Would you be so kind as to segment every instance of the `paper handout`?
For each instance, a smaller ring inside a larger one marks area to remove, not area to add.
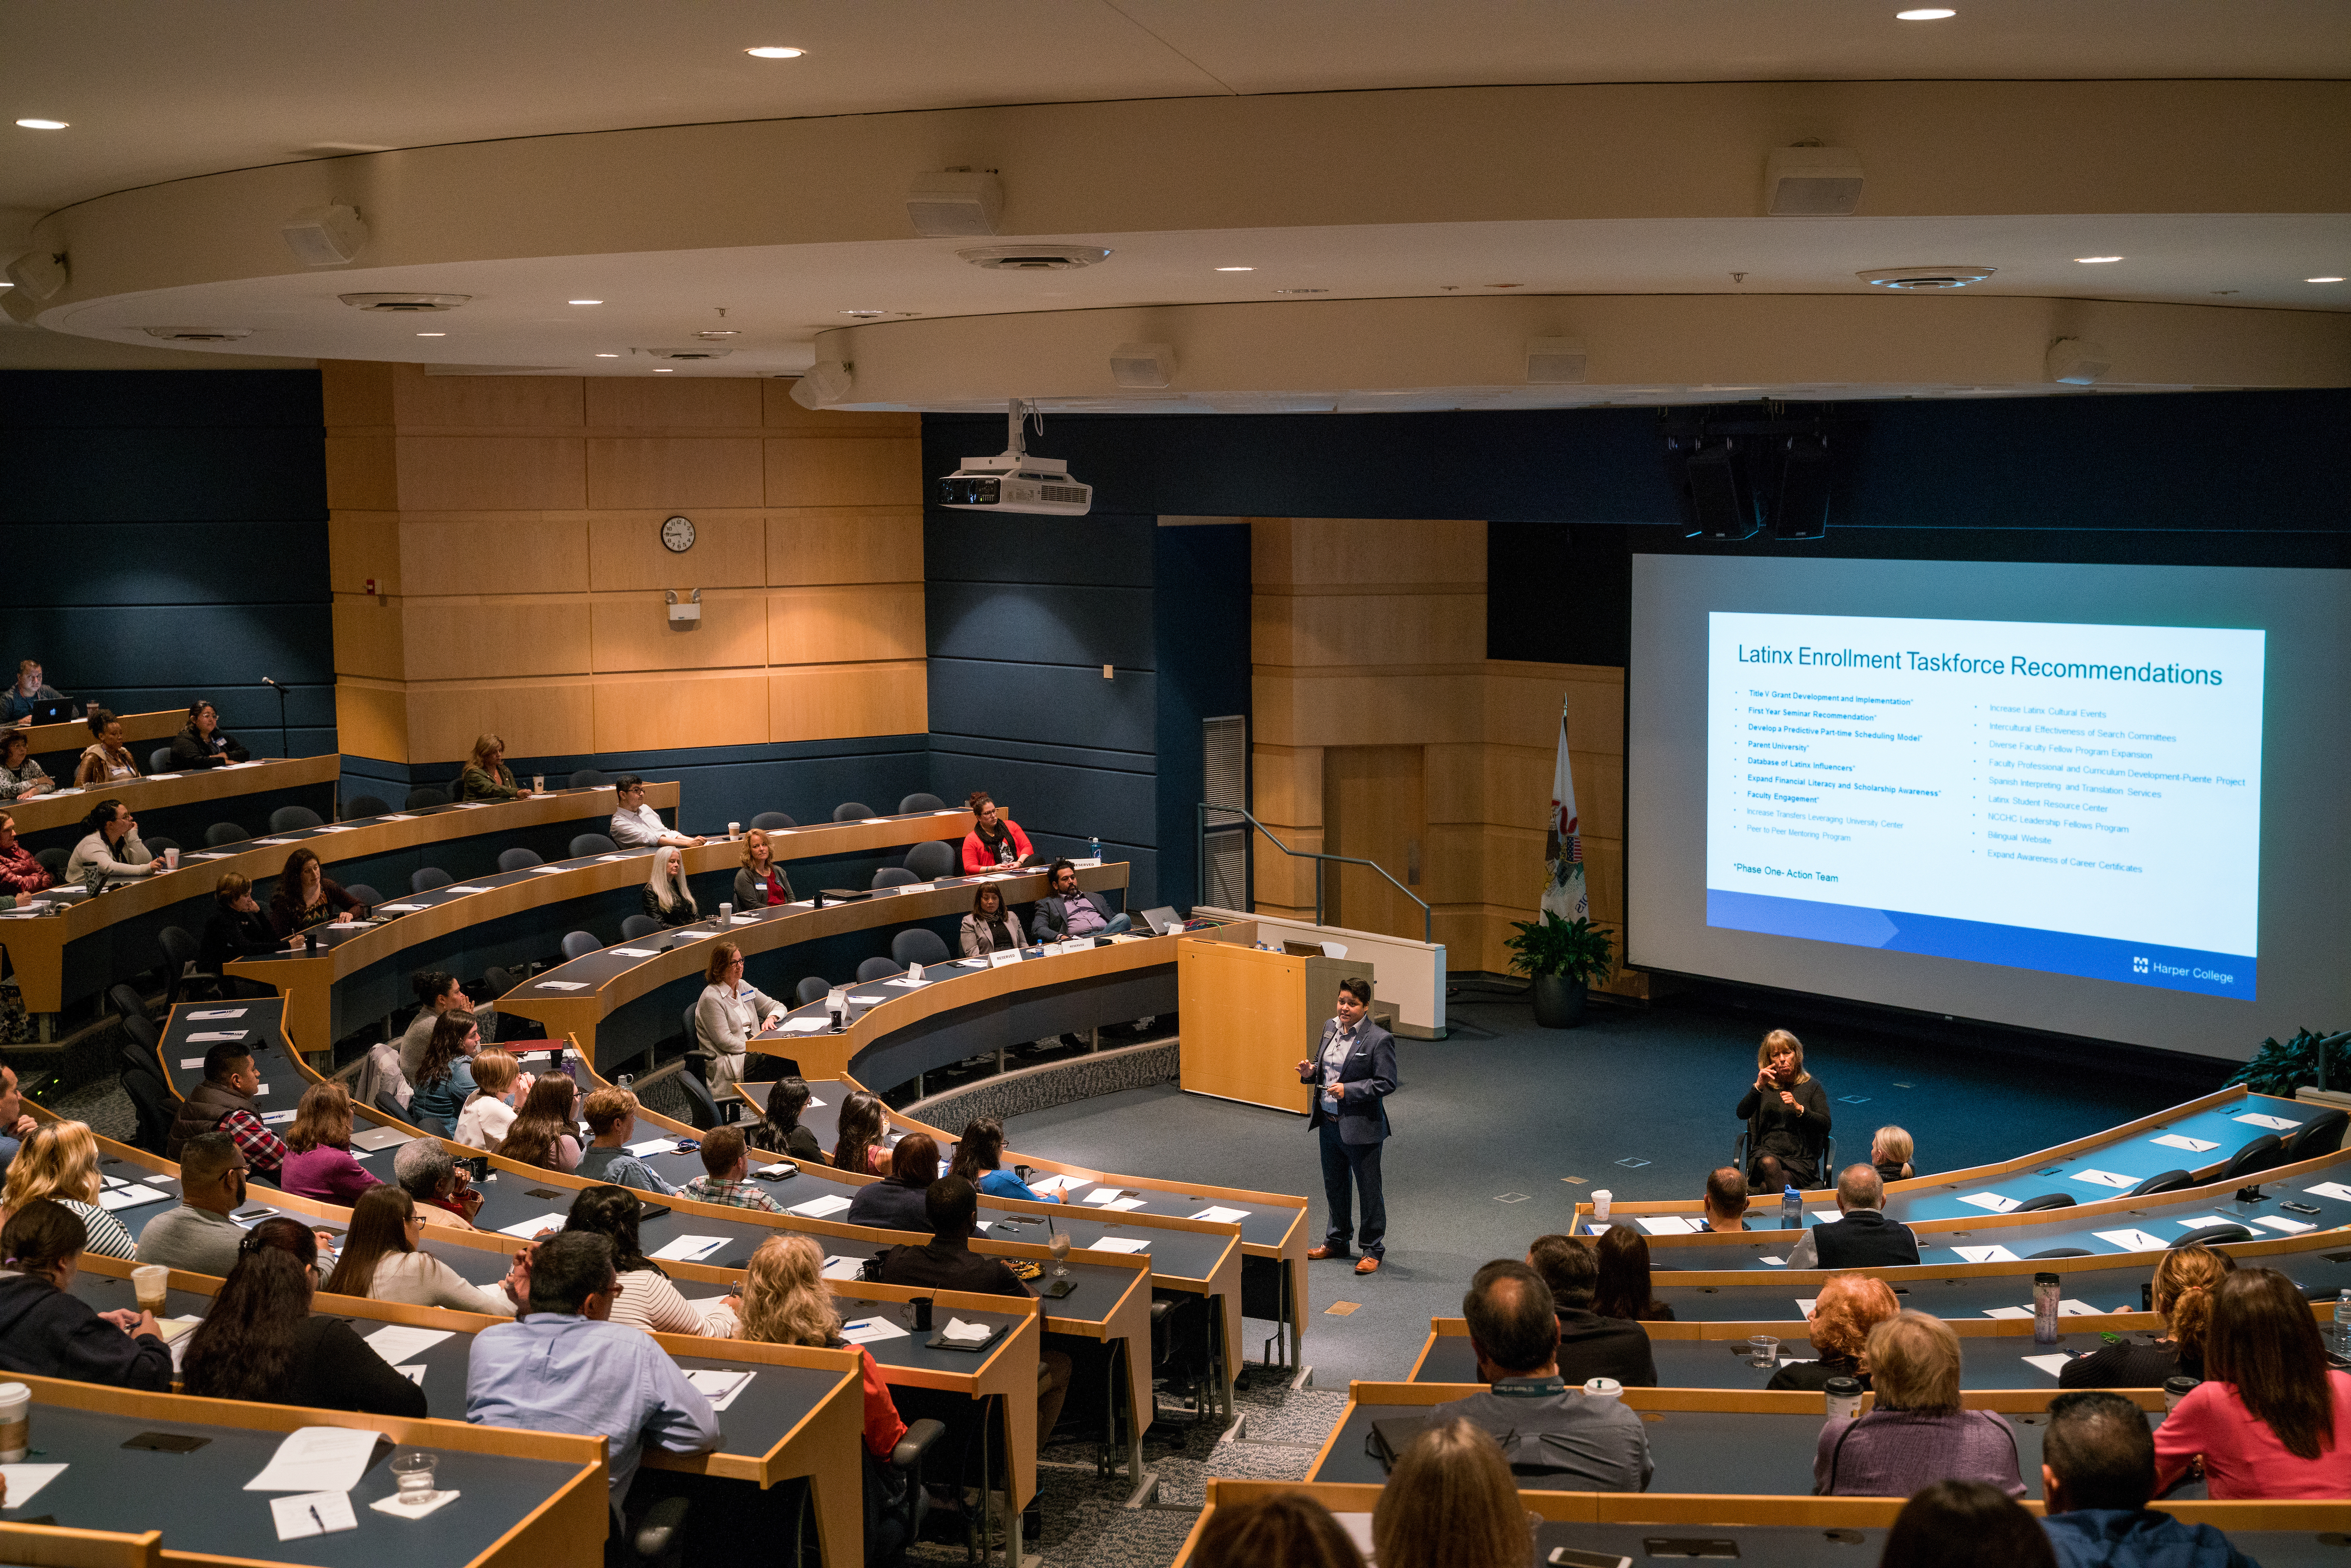
[[[2014,1253],[2007,1247],[1996,1245],[1980,1245],[1976,1246],[1959,1246],[1952,1249],[1968,1263],[1980,1263],[2019,1260]]]
[[[2192,1153],[2208,1153],[2217,1149],[2220,1145],[2214,1143],[2198,1139],[2177,1134],[2167,1134],[2150,1138],[2151,1143]]]
[[[632,1155],[642,1158],[647,1155],[674,1149],[676,1140],[673,1135],[642,1140],[625,1145],[626,1152]]]
[[[1110,1237],[1104,1236],[1089,1244],[1084,1249],[1125,1254],[1138,1253],[1148,1249],[1149,1241],[1147,1238]]]
[[[566,1215],[557,1212],[517,1222],[498,1228],[499,1232],[527,1240],[535,1239],[541,1231],[549,1229],[560,1231],[566,1221]]]
[[[842,1323],[841,1331],[841,1338],[853,1344],[867,1344],[898,1337],[908,1337],[908,1331],[890,1319],[877,1316]]]
[[[966,1322],[957,1318],[951,1317],[940,1333],[940,1337],[952,1343],[967,1344],[984,1343],[996,1333],[997,1330],[989,1325]]]
[[[2070,1174],[2070,1179],[2113,1189],[2126,1189],[2136,1185],[2138,1178],[2094,1169],[2085,1168]]]
[[[1252,1211],[1230,1207],[1212,1206],[1190,1217],[1193,1220],[1228,1224],[1238,1223]]]
[[[2297,1129],[2304,1124],[2299,1121],[2262,1113],[2247,1113],[2232,1118],[2236,1122],[2282,1133]]]
[[[2074,1358],[2070,1354],[2059,1354],[2027,1355],[2021,1358],[2025,1364],[2032,1365],[2052,1376],[2059,1376],[2067,1364]]]
[[[2020,1207],[2021,1199],[1989,1191],[1962,1197],[1958,1201],[1995,1213],[2007,1213]]]
[[[452,1337],[452,1331],[421,1328],[406,1325],[387,1325],[364,1335],[364,1341],[385,1361],[396,1366],[410,1362],[427,1350]]]
[[[687,1380],[709,1400],[714,1411],[725,1411],[747,1385],[755,1375],[751,1371],[699,1368],[685,1370]]]
[[[187,1016],[190,1020],[214,1020],[244,1017],[249,1009],[241,1007],[233,1009],[220,1009],[191,1011]]]
[[[688,1235],[681,1235],[649,1255],[653,1260],[702,1261],[726,1244],[727,1238]]]
[[[2168,1245],[2164,1239],[2137,1228],[2121,1228],[2094,1232],[2096,1237],[2125,1251],[2162,1250]]]
[[[366,1427],[303,1427],[287,1435],[264,1469],[244,1486],[245,1490],[345,1493],[356,1485],[363,1473],[381,1434]],[[425,1331],[435,1341],[448,1337],[447,1331]]]

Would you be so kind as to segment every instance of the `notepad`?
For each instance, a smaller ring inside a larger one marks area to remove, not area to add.
[[[396,1366],[413,1360],[433,1347],[452,1337],[452,1331],[393,1324],[380,1328],[363,1336],[364,1341],[386,1362]]]
[[[827,1255],[820,1274],[822,1279],[833,1281],[853,1281],[861,1277],[863,1260],[836,1255]]]
[[[820,1016],[786,1019],[781,1027],[781,1033],[801,1033],[820,1031],[829,1026],[829,1019]]]
[[[873,995],[852,995],[848,998],[849,1002],[862,1006],[876,1005],[887,999],[881,996]]]
[[[968,1323],[951,1316],[946,1326],[939,1331],[939,1337],[952,1343],[970,1345],[985,1343],[998,1330],[987,1324]]]
[[[2263,1113],[2254,1113],[2241,1114],[2232,1119],[2236,1122],[2282,1133],[2297,1129],[2303,1125],[2302,1122]]]
[[[2311,1230],[2315,1228],[2312,1224],[2279,1217],[2263,1217],[2257,1221],[2260,1225],[2290,1234]]]
[[[2323,1197],[2338,1201],[2351,1202],[2351,1185],[2331,1182],[2321,1184],[2304,1189],[2307,1195]]]
[[[1990,1318],[2004,1320],[2031,1320],[2034,1314],[2031,1308],[2011,1306],[1986,1309],[1984,1315]]]
[[[607,950],[617,955],[636,957],[647,957],[659,956],[660,949],[646,949],[630,946],[621,946]]]
[[[423,1364],[396,1366],[394,1370],[408,1379],[415,1385],[421,1388],[429,1367]]]
[[[2022,1356],[2022,1361],[2053,1377],[2061,1375],[2064,1369],[2074,1358],[2068,1354],[2054,1354]]]
[[[380,1434],[366,1427],[304,1427],[288,1433],[277,1447],[267,1465],[243,1487],[246,1490],[343,1494],[355,1485],[363,1474]],[[367,1336],[371,1343],[389,1333],[428,1334],[431,1343],[450,1337],[449,1332],[392,1328]]]
[[[2174,1221],[2184,1228],[2192,1229],[2234,1225],[2241,1222],[2228,1218],[2213,1215],[2204,1215]]]
[[[2126,1189],[2136,1185],[2138,1178],[2098,1170],[2085,1168],[2070,1174],[2069,1179],[2113,1189]]]
[[[674,1136],[664,1136],[643,1140],[624,1145],[626,1152],[640,1158],[654,1154],[673,1150],[677,1141]]]
[[[2168,1244],[2162,1239],[2137,1228],[2122,1228],[2094,1232],[2097,1239],[2105,1240],[2124,1251],[2163,1250]]]
[[[192,1032],[185,1037],[190,1043],[213,1043],[243,1040],[249,1031],[239,1030],[232,1030]],[[202,1067],[202,1060],[198,1058],[197,1066]]]
[[[245,1008],[192,1010],[187,1016],[191,1021],[214,1020],[244,1017],[249,1010]]]
[[[589,988],[586,982],[557,980],[539,981],[535,988],[556,989],[568,992]]]
[[[1234,1225],[1248,1216],[1251,1211],[1229,1207],[1212,1206],[1190,1217],[1194,1220]]]
[[[1092,1178],[1063,1174],[1053,1174],[1036,1177],[1028,1183],[1031,1190],[1041,1195],[1060,1191],[1071,1190],[1088,1185]]]
[[[44,1487],[68,1468],[65,1463],[0,1463],[0,1478],[5,1479],[7,1508],[13,1511],[22,1509]]]
[[[533,1240],[541,1231],[549,1229],[561,1230],[567,1217],[561,1213],[550,1213],[537,1218],[517,1222],[500,1228],[498,1233],[512,1236],[524,1240]]]
[[[840,1333],[849,1343],[863,1345],[900,1337],[909,1337],[908,1330],[886,1318],[877,1316],[842,1323]]]
[[[2007,1247],[1996,1245],[1957,1246],[1952,1249],[1967,1263],[1980,1263],[2019,1260],[2016,1255]]]
[[[1633,1217],[1648,1234],[1656,1236],[1687,1234],[1693,1233],[1699,1228],[1688,1217],[1667,1215]]]
[[[2064,1298],[2059,1302],[2059,1313],[2060,1317],[2072,1316],[2101,1315],[2102,1310],[2077,1299]]]
[[[328,1490],[273,1499],[270,1503],[279,1542],[356,1530],[358,1524],[347,1491]]]
[[[2167,1134],[2148,1139],[2153,1144],[2199,1154],[2211,1152],[2219,1147],[2218,1144],[2175,1134]]]
[[[1087,1194],[1082,1201],[1088,1204],[1107,1206],[1122,1197],[1123,1189],[1114,1186],[1097,1186],[1094,1190]]]
[[[686,1261],[702,1261],[726,1243],[727,1238],[691,1235],[681,1235],[651,1254],[652,1259],[662,1260]]]
[[[1785,1267],[1788,1261],[1784,1257],[1770,1255],[1759,1255],[1759,1260],[1765,1264],[1779,1267]]]
[[[686,1378],[710,1403],[714,1411],[725,1411],[747,1385],[755,1375],[752,1371],[701,1368],[685,1370]]]
[[[205,1057],[180,1058],[179,1066],[182,1071],[200,1071],[204,1067]]]
[[[804,1218],[820,1219],[847,1210],[851,1206],[851,1199],[838,1195],[827,1195],[793,1207],[789,1211]]]
[[[2022,1200],[1993,1192],[1987,1191],[1962,1197],[1957,1201],[1996,1213],[2007,1213],[2018,1207]]]
[[[452,885],[440,891],[451,894],[477,894],[492,891],[486,887],[472,885]]]
[[[1148,1238],[1103,1237],[1089,1244],[1084,1249],[1088,1250],[1126,1254],[1137,1253],[1146,1250],[1149,1245]]]

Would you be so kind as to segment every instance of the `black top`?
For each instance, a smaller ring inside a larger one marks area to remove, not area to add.
[[[1917,1265],[1921,1260],[1914,1233],[1875,1209],[1855,1209],[1836,1221],[1818,1226],[1811,1232],[1819,1267],[1827,1270],[1861,1267]]]
[[[172,768],[175,770],[249,761],[248,750],[225,732],[215,729],[208,744],[186,729],[174,736],[170,744]]]
[[[786,1155],[802,1163],[822,1165],[824,1161],[821,1147],[813,1133],[804,1125],[795,1123],[786,1136],[778,1138],[774,1128],[763,1121],[744,1127],[747,1144],[753,1147]]]
[[[222,973],[224,965],[235,959],[261,956],[277,951],[280,945],[268,915],[259,908],[250,913],[218,906],[205,926],[200,946],[199,967],[213,974]]]
[[[2060,1371],[2059,1383],[2062,1389],[2161,1387],[2173,1375],[2201,1376],[2201,1357],[2183,1358],[2173,1342],[2150,1343],[2134,1336],[2073,1359]]]
[[[1593,1377],[1610,1377],[1624,1386],[1653,1387],[1658,1381],[1651,1343],[1646,1333],[1631,1321],[1600,1316],[1585,1309],[1562,1307],[1556,1310],[1562,1332],[1557,1362],[1562,1382],[1577,1386]]]
[[[914,1186],[893,1176],[861,1186],[852,1197],[849,1209],[840,1217],[845,1224],[927,1234],[932,1228],[926,1209],[926,1184]]]
[[[429,1414],[423,1390],[385,1361],[343,1319],[316,1314],[301,1324],[287,1391],[274,1402],[399,1417],[422,1418]]]
[[[1907,1162],[1876,1162],[1874,1167],[1883,1182],[1890,1184],[1896,1181],[1907,1178],[1912,1168]]]
[[[1820,1156],[1831,1130],[1829,1102],[1818,1078],[1809,1078],[1789,1089],[1803,1113],[1782,1103],[1776,1091],[1768,1097],[1751,1085],[1733,1113],[1749,1124],[1749,1160],[1766,1154],[1778,1157],[1792,1174],[1802,1176],[1801,1185],[1810,1186],[1819,1176]]]
[[[152,1334],[129,1336],[73,1293],[59,1291],[47,1278],[11,1272],[0,1274],[0,1373],[27,1374],[161,1393],[169,1391],[172,1375],[170,1352],[162,1339]]]
[[[282,898],[274,894],[269,908],[270,925],[280,939],[316,925],[329,923],[346,914],[357,914],[361,907],[357,900],[332,879],[322,876],[320,880],[320,902],[308,908],[296,907],[293,902],[299,893],[280,888],[287,895]]]
[[[1872,1387],[1870,1374],[1857,1370],[1857,1362],[1850,1356],[1823,1354],[1818,1360],[1795,1362],[1781,1366],[1767,1384],[1768,1391],[1824,1391],[1830,1379],[1842,1376],[1855,1378],[1865,1392]]]
[[[648,885],[642,893],[642,913],[664,926],[674,928],[692,924],[702,918],[695,906],[683,898],[675,898],[669,909],[664,910],[653,890]]]
[[[1032,1294],[1002,1259],[971,1253],[965,1239],[935,1237],[931,1243],[919,1247],[901,1246],[885,1249],[881,1255],[880,1283],[1028,1298]]]

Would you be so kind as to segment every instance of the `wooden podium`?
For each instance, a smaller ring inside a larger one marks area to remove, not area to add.
[[[1270,952],[1225,942],[1189,939],[1179,946],[1177,965],[1180,1017],[1179,1080],[1181,1089],[1303,1115],[1310,1111],[1311,1085],[1300,1082],[1295,1063],[1314,1055],[1341,982],[1351,976],[1376,981],[1371,968],[1358,960]]]

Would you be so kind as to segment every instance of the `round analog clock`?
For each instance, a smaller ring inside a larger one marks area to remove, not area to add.
[[[695,524],[685,516],[672,516],[664,521],[660,528],[660,539],[666,549],[674,553],[683,553],[690,549],[695,542],[696,534]]]

